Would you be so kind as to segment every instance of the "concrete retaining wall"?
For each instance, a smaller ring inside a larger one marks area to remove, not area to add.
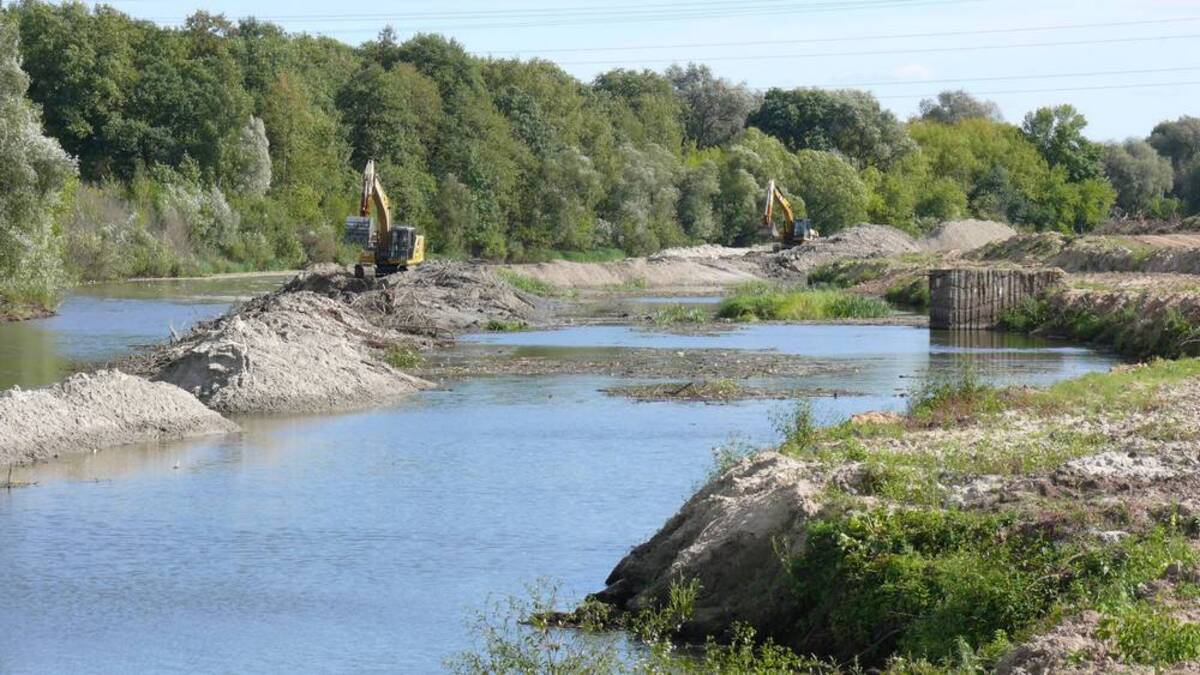
[[[981,268],[952,268],[933,270],[929,274],[930,292],[930,327],[937,329],[988,329],[996,327],[1003,312],[1027,298],[1038,294],[1048,288],[1061,284],[1065,276],[1061,269],[1016,270]]]

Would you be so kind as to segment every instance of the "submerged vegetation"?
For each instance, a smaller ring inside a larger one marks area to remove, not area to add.
[[[836,290],[795,290],[763,283],[753,283],[740,286],[718,306],[718,317],[740,321],[772,320],[797,321],[884,317],[893,313],[887,303],[881,300],[852,294]]]

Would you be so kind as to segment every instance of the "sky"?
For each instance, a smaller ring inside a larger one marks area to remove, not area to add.
[[[1097,141],[1144,137],[1159,121],[1200,114],[1200,0],[690,0],[617,0],[605,3],[568,0],[466,0],[435,2],[404,0],[109,0],[108,4],[137,17],[175,26],[198,8],[233,18],[253,16],[282,25],[287,31],[326,35],[356,45],[370,39],[389,24],[404,38],[421,31],[451,35],[477,56],[547,58],[584,81],[614,67],[664,69],[672,63],[705,62],[718,75],[754,88],[811,86],[868,89],[903,119],[916,113],[920,100],[945,89],[962,89],[998,102],[1006,119],[1018,124],[1028,111],[1048,104],[1071,103],[1089,119],[1088,135]]]

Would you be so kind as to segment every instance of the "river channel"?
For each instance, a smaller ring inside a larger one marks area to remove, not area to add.
[[[639,403],[602,393],[621,380],[589,375],[459,378],[392,407],[341,415],[239,419],[245,432],[229,437],[107,451],[16,471],[32,487],[0,492],[0,673],[179,671],[230,672],[437,672],[446,658],[471,645],[469,623],[476,611],[545,577],[559,582],[566,603],[600,587],[609,570],[630,548],[652,535],[710,473],[713,448],[731,441],[763,446],[778,439],[770,419],[792,403],[760,400],[720,405],[669,402]],[[1073,346],[988,334],[958,336],[905,326],[760,325],[706,335],[677,335],[624,326],[583,326],[555,331],[469,336],[457,350],[536,354],[541,350],[706,349],[771,350],[832,365],[793,385],[854,392],[812,401],[818,419],[832,421],[866,410],[904,408],[903,393],[924,376],[954,372],[968,362],[983,378],[1010,383],[1046,383],[1112,366],[1111,356]],[[223,311],[229,303],[279,282],[278,279],[99,287],[71,296],[57,318],[0,326],[0,387],[51,383],[81,362],[108,359]]]

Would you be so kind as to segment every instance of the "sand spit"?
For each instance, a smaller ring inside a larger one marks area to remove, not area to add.
[[[0,394],[0,466],[31,463],[65,455],[142,442],[176,440],[194,436],[235,432],[238,426],[205,406],[191,395],[174,385],[163,382],[155,383],[116,371],[102,371],[92,374],[77,374],[54,386],[35,390],[10,389]]]

